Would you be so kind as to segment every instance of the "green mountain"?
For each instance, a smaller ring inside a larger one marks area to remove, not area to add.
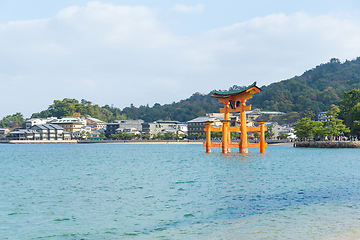
[[[348,61],[341,63],[338,59],[332,58],[329,63],[322,64],[312,69],[307,71],[300,76],[296,76],[293,78],[261,87],[263,91],[257,94],[249,101],[254,107],[258,107],[264,110],[288,112],[304,112],[307,110],[311,110],[317,113],[321,111],[325,111],[329,109],[331,104],[338,104],[339,100],[341,100],[344,92],[356,88],[360,88],[360,56],[356,60]]]
[[[307,111],[311,111],[315,114],[321,111],[325,111],[329,109],[331,104],[337,104],[342,98],[343,92],[356,88],[360,88],[360,56],[356,59],[342,63],[336,58],[331,59],[328,63],[322,64],[312,69],[305,72],[300,76],[261,87],[263,91],[255,95],[249,102],[253,107],[271,111],[296,112],[301,114]],[[184,122],[211,112],[219,112],[219,108],[223,106],[215,99],[210,97],[211,93],[205,94],[195,93],[187,99],[165,105],[155,104],[151,108],[147,105],[138,107],[131,106],[123,109],[115,108],[106,105],[101,107],[83,99],[80,103],[77,99],[70,99],[66,98],[61,101],[57,100],[46,110],[33,114],[32,117],[45,117],[54,116],[58,117],[71,116],[75,113],[79,113],[83,116],[89,115],[107,122],[117,119],[142,119],[147,122],[150,122],[161,119],[168,120],[175,120]],[[228,90],[236,90],[243,87],[235,85]]]
[[[210,97],[210,93],[205,95],[199,93],[195,93],[187,99],[169,104],[161,105],[157,103],[150,107],[148,105],[137,107],[132,106],[124,108],[123,110],[106,105],[102,107],[93,104],[89,101],[82,99],[81,102],[75,99],[66,98],[61,101],[56,99],[53,104],[49,106],[49,108],[38,113],[32,114],[31,118],[44,118],[54,116],[59,118],[67,116],[72,116],[78,112],[82,117],[88,115],[102,120],[106,122],[110,122],[114,120],[127,119],[142,119],[146,122],[150,122],[161,119],[168,120],[175,120],[185,122],[199,116],[202,116],[209,112],[218,112],[221,105],[216,99]]]

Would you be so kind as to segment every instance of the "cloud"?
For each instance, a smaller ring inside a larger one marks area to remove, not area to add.
[[[188,97],[195,92],[207,93],[214,89],[225,89],[234,85],[247,85],[255,81],[262,85],[299,75],[306,70],[328,61],[333,57],[350,60],[360,55],[360,23],[359,18],[327,15],[314,16],[301,12],[292,15],[276,14],[255,18],[192,36],[176,36],[167,25],[159,20],[157,10],[143,6],[120,6],[98,2],[90,2],[84,7],[67,7],[51,18],[27,21],[18,21],[0,25],[0,83],[4,99],[12,99],[14,92],[21,97],[0,106],[0,115],[12,114],[17,111],[21,111],[28,117],[34,112],[42,111],[56,99],[62,99],[66,97],[89,100],[100,105],[111,104],[123,108],[132,103],[136,106],[156,103],[169,103]]]
[[[204,11],[205,6],[202,4],[198,4],[194,6],[189,6],[181,4],[176,4],[169,10],[184,13],[200,13]]]

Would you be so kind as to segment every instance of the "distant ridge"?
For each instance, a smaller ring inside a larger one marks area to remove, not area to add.
[[[300,76],[296,76],[292,78],[261,87],[262,91],[249,100],[253,107],[271,111],[279,111],[288,113],[293,112],[301,113],[311,110],[316,114],[321,111],[325,111],[329,109],[331,104],[337,104],[342,97],[344,92],[354,88],[360,88],[360,56],[353,60],[342,63],[336,58],[331,59],[328,63],[322,64],[305,72]],[[76,112],[80,112],[82,116],[89,115],[107,122],[117,119],[142,119],[146,122],[150,122],[161,119],[166,120],[174,120],[184,122],[211,112],[218,112],[221,106],[216,99],[209,97],[214,91],[207,94],[195,93],[187,99],[172,103],[161,105],[157,103],[151,107],[147,105],[143,105],[139,107],[130,106],[123,109],[115,108],[108,105],[101,107],[83,99],[80,103],[77,99],[71,99],[55,100],[54,104],[50,105],[48,109],[32,115],[32,117],[45,117],[54,116],[59,117],[70,116]],[[229,88],[229,91],[234,91],[242,89],[244,87],[235,85]]]
[[[354,60],[350,61],[346,60],[343,64],[338,59],[334,58],[327,63],[319,65],[312,69],[305,72],[300,76],[296,76],[290,79],[270,84],[270,85],[262,87],[262,92],[255,95],[250,101],[253,105],[262,109],[267,110],[287,112],[303,112],[307,110],[312,110],[316,113],[328,110],[331,104],[337,104],[342,98],[345,91],[356,88],[360,88],[360,57],[358,57]]]

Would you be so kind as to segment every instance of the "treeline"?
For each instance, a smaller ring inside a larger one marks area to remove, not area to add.
[[[122,119],[127,119],[127,116],[121,113],[120,109],[115,108],[115,109],[111,108],[107,105],[103,107],[100,106],[84,99],[83,98],[80,102],[75,99],[65,98],[62,100],[54,100],[53,104],[50,105],[47,109],[40,112],[32,114],[31,118],[45,118],[53,116],[59,118],[73,116],[90,116],[108,122],[117,119],[121,120]]]
[[[24,114],[17,112],[19,113],[12,114],[14,115],[9,115],[5,116],[1,121],[0,119],[0,128],[13,128],[11,129],[17,128],[21,128],[25,126],[25,119],[23,115]]]
[[[338,104],[343,97],[344,92],[352,89],[356,89],[360,88],[360,56],[356,59],[342,63],[336,58],[331,59],[328,63],[322,64],[306,72],[300,76],[296,76],[293,78],[261,87],[263,91],[255,95],[249,102],[255,108],[272,111],[279,111],[289,113],[275,119],[280,123],[291,123],[305,116],[314,119],[319,112],[328,110],[332,104]],[[85,116],[89,115],[107,122],[124,119],[142,119],[146,122],[152,122],[160,119],[167,120],[174,120],[184,122],[211,112],[219,112],[219,108],[224,107],[215,99],[210,97],[212,92],[205,94],[195,93],[187,99],[172,103],[161,105],[157,103],[150,107],[149,105],[142,105],[138,107],[131,105],[122,109],[108,105],[100,106],[89,101],[83,99],[79,101],[75,99],[66,98],[62,100],[54,100],[53,104],[49,105],[48,109],[33,114],[31,118],[44,118],[54,116],[58,118],[77,115]],[[18,113],[3,118],[0,127],[7,127],[19,125],[22,120]],[[235,85],[228,90],[236,90],[243,87]]]
[[[331,140],[342,135],[349,136],[360,136],[360,89],[352,89],[352,90],[345,92],[343,99],[339,101],[339,107],[333,104],[326,114],[325,121],[323,122],[315,121],[308,117],[303,118],[298,120],[295,126],[296,134],[298,138],[307,139],[311,137],[322,139],[326,138],[329,140]]]
[[[61,101],[56,99],[54,103],[49,106],[47,110],[44,110],[39,113],[32,114],[31,118],[44,118],[53,116],[58,118],[77,115],[85,116],[89,115],[93,117],[97,118],[106,122],[110,122],[114,120],[129,119],[142,119],[146,122],[152,122],[160,119],[167,120],[174,120],[182,122],[188,121],[199,116],[202,116],[210,112],[218,112],[221,105],[216,99],[210,97],[210,93],[205,95],[199,93],[195,93],[189,98],[176,103],[161,105],[157,103],[150,107],[149,105],[137,107],[133,106],[127,107],[122,110],[106,105],[102,107],[96,104],[94,105],[89,101],[83,99],[79,102],[78,100],[66,98]]]
[[[255,95],[250,101],[253,105],[262,109],[263,110],[280,111],[288,113],[292,112],[303,113],[306,111],[313,111],[316,116],[319,112],[328,110],[332,104],[338,104],[343,97],[343,93],[352,89],[360,88],[360,56],[356,60],[341,62],[335,58],[331,59],[328,63],[322,64],[313,69],[307,71],[300,76],[296,76],[293,78],[261,87],[263,91]]]

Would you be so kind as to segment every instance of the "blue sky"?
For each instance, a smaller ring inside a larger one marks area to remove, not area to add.
[[[10,99],[0,103],[0,117],[17,112],[22,112],[27,117],[48,107],[55,99],[72,98],[89,100],[102,106],[109,103],[121,108],[129,106],[132,102],[135,106],[158,103],[168,103],[189,97],[194,92],[207,93],[214,89],[226,89],[234,85],[248,85],[256,81],[260,86],[290,78],[329,60],[334,57],[342,61],[354,59],[360,55],[360,1],[236,1],[232,0],[216,1],[174,1],[170,0],[136,1],[117,0],[101,1],[68,0],[56,1],[42,0],[22,1],[18,0],[8,1],[0,0],[0,85],[3,99]]]

